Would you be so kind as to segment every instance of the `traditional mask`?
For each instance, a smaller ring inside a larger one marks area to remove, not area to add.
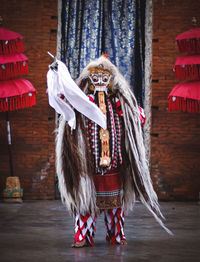
[[[106,92],[106,95],[109,87],[110,89],[111,85],[112,76],[110,72],[111,71],[101,68],[103,67],[99,67],[97,68],[90,68],[90,73],[89,78],[91,82],[90,90],[94,92],[94,94],[98,91]]]

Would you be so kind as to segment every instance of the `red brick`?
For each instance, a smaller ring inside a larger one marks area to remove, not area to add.
[[[198,11],[200,8],[200,1],[193,1],[191,6],[191,1],[187,0],[173,0],[165,1],[153,0],[153,39],[158,39],[158,42],[153,42],[152,79],[158,80],[158,83],[152,83],[152,106],[158,106],[157,110],[152,107],[152,117],[151,134],[156,136],[151,136],[151,174],[157,192],[160,199],[167,200],[197,200],[200,189],[200,167],[199,163],[200,155],[200,142],[199,138],[200,126],[200,114],[193,114],[178,112],[168,113],[168,95],[172,89],[179,81],[175,79],[172,69],[177,57],[181,55],[179,52],[174,40],[178,34],[190,29],[192,26],[191,20],[194,15],[199,23],[200,19],[200,14]]]
[[[24,190],[24,199],[55,199],[54,185],[55,183],[54,140],[54,136],[53,132],[55,128],[55,121],[48,121],[48,117],[55,118],[54,110],[50,109],[46,92],[46,74],[48,70],[48,66],[52,61],[46,52],[49,50],[56,55],[56,37],[51,37],[50,33],[51,29],[57,30],[57,19],[51,19],[51,16],[57,16],[57,1],[51,0],[47,1],[43,0],[36,0],[32,1],[24,0],[19,1],[11,0],[10,1],[2,0],[0,7],[0,12],[3,16],[4,22],[3,26],[24,36],[24,45],[25,49],[24,53],[29,59],[29,74],[24,77],[30,81],[34,86],[38,93],[36,97],[36,106],[16,112],[9,113],[12,135],[12,146],[14,173],[20,178],[21,185]],[[0,191],[1,195],[5,185],[5,178],[10,175],[9,170],[9,161],[7,147],[7,138],[5,117],[5,113],[0,113],[1,130],[0,133]],[[40,178],[45,175],[44,181]]]

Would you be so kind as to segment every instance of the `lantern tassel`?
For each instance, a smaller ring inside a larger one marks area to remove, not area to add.
[[[11,79],[19,75],[24,75],[28,74],[28,62],[23,61],[19,61],[21,62],[13,63],[9,63],[4,65],[4,67],[2,66],[0,66],[0,80],[6,80]],[[25,64],[23,63],[25,62]]]
[[[19,39],[4,41],[6,40],[1,40],[0,43],[0,55],[7,55],[17,53],[23,53],[24,51],[23,40],[18,38]]]
[[[174,68],[176,78],[182,80],[200,80],[200,65],[198,64],[194,64],[196,65],[186,65],[183,67],[179,65],[176,65]]]
[[[27,93],[20,96],[18,96],[6,98],[0,98],[0,112],[12,111],[25,108],[28,107],[30,107],[36,104],[36,94],[32,92],[30,97],[29,93]]]
[[[186,52],[191,54],[191,53],[195,54],[200,53],[200,40],[199,38],[197,39],[189,39],[177,40],[177,43],[179,51],[182,53]]]
[[[176,111],[180,111],[192,113],[200,113],[200,102],[199,100],[187,99],[179,97],[176,97],[176,99],[174,102],[172,97],[170,97],[169,100],[169,112]]]

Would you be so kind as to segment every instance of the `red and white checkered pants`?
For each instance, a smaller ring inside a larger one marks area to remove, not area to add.
[[[123,230],[124,222],[124,213],[122,208],[113,208],[115,209],[104,210],[105,221],[106,229],[107,229],[106,240],[113,244],[119,244],[121,240],[126,239],[124,233],[124,228]],[[96,229],[95,227],[96,217],[95,215],[91,216],[90,214],[86,214],[85,216],[78,214],[77,214],[75,218],[75,243],[80,242],[85,239],[89,245],[94,246],[94,240],[93,240]]]

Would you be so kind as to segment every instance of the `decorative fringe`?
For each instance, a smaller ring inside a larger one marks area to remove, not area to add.
[[[23,40],[18,38],[17,39],[11,40],[6,40],[8,41],[2,40],[0,42],[0,55],[7,55],[17,53],[23,53],[24,51]]]
[[[200,66],[199,64],[195,64],[193,65],[185,65],[184,67],[179,65],[176,65],[174,68],[176,78],[182,80],[200,80]]]
[[[28,62],[26,61],[19,61],[21,62],[11,63],[5,64],[0,66],[0,80],[6,80],[11,79],[19,75],[23,75],[28,74]]]
[[[200,53],[200,38],[196,39],[189,39],[177,40],[177,43],[179,51],[182,53],[187,52],[185,53],[194,54]]]
[[[171,97],[169,99],[169,112],[176,111],[180,111],[192,113],[200,113],[200,102],[199,100],[187,99],[179,97],[176,97],[175,101],[173,101],[174,99],[175,98]]]
[[[0,112],[13,111],[20,109],[21,109],[25,108],[30,107],[36,104],[36,95],[35,93],[31,93],[31,96],[29,95],[30,93],[26,93],[21,96],[17,96],[6,98],[0,98]]]
[[[157,222],[162,226],[165,231],[171,235],[173,234],[164,224],[162,220],[164,217],[161,212],[160,209],[156,192],[154,191],[152,182],[147,161],[145,155],[145,150],[143,142],[143,136],[140,122],[139,117],[139,110],[136,110],[137,106],[136,100],[133,94],[129,90],[129,95],[123,97],[124,94],[120,93],[120,99],[124,118],[125,130],[125,145],[131,165],[132,178],[134,182],[136,192],[132,192],[132,198],[135,198],[134,195],[136,193],[142,202],[154,217]],[[124,205],[124,206],[126,210],[126,206]]]
[[[77,119],[77,124],[76,130],[73,130],[73,133],[66,132],[66,120],[60,115],[59,122],[59,126],[57,130],[56,143],[56,172],[58,177],[60,194],[61,194],[61,199],[64,204],[71,214],[81,214],[83,215],[87,213],[94,214],[97,212],[96,199],[96,194],[93,179],[91,179],[92,174],[90,170],[94,170],[90,166],[89,153],[90,153],[87,149],[87,144],[84,138],[84,129],[79,124],[81,119]],[[65,163],[70,157],[70,162]],[[73,174],[76,169],[78,173]],[[75,179],[79,180],[77,186],[77,181]],[[67,136],[66,134],[70,134]]]

